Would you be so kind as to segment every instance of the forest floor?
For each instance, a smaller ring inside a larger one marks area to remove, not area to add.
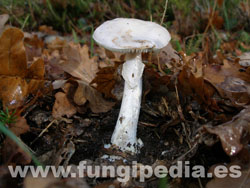
[[[198,187],[250,187],[250,181],[250,26],[250,5],[248,0],[228,1],[218,0],[211,2],[203,0],[191,1],[172,0],[166,1],[111,1],[107,0],[97,1],[92,0],[82,1],[65,0],[27,1],[0,1],[0,133],[0,188],[22,187],[26,188],[65,187],[71,188],[90,187],[98,188],[125,187],[133,188]],[[146,20],[151,20],[167,28],[171,35],[171,42],[158,53],[143,53],[142,58],[145,65],[143,76],[143,86],[142,101],[137,131],[137,137],[143,141],[143,148],[135,155],[104,147],[110,140],[115,127],[121,105],[124,83],[121,72],[125,54],[110,52],[97,45],[92,37],[94,31],[102,22],[118,17],[131,17]],[[33,178],[29,176],[12,178],[8,167],[35,165],[72,166],[76,167],[82,160],[92,167],[97,166],[111,165],[115,167],[126,165],[132,167],[136,161],[137,177],[131,177],[125,182],[118,182],[119,175],[103,177],[67,178],[55,178],[51,176],[44,178]],[[153,169],[160,165],[170,168],[180,162],[183,164],[180,177],[174,172],[175,177],[169,173],[164,177],[151,176],[140,182],[139,176],[147,171],[140,171],[143,165],[147,165]],[[225,177],[216,177],[215,170],[222,166]],[[114,161],[105,157],[113,155],[120,158]],[[197,165],[203,166],[205,173],[196,169]],[[188,172],[193,175],[181,177]],[[232,170],[235,165],[241,170]],[[203,175],[211,172],[211,177]],[[240,177],[234,178],[238,171]]]

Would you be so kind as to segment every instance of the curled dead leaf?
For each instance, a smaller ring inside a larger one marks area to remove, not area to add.
[[[117,83],[121,80],[121,79],[118,74],[118,64],[115,64],[115,66],[109,67],[105,67],[101,69],[96,73],[96,77],[94,78],[90,84],[92,85],[96,84],[97,86],[94,88],[98,89],[96,90],[104,94],[106,98],[111,98],[115,99],[117,98],[113,95],[112,91]]]
[[[237,63],[231,62],[225,59],[224,59],[222,65],[207,65],[204,69],[204,79],[210,83],[215,88],[222,98],[231,100],[231,105],[236,107],[241,106],[242,106],[249,103],[250,101],[250,86],[249,82],[250,78],[250,74],[241,71],[241,66]]]
[[[204,126],[205,129],[208,133],[215,134],[218,136],[222,144],[223,148],[227,155],[231,156],[236,155],[242,150],[243,146],[243,144],[247,144],[249,142],[250,132],[250,108],[249,106],[245,109],[243,109],[240,113],[233,117],[231,121],[224,123],[215,127]],[[244,142],[243,142],[245,137],[245,139],[248,139]]]
[[[95,77],[98,70],[98,66],[96,57],[90,58],[89,55],[89,50],[87,44],[82,47],[78,44],[72,43],[70,43],[64,47],[62,53],[62,55],[64,58],[60,63],[61,68],[66,72],[75,77],[87,83],[90,83]]]
[[[10,129],[16,136],[20,136],[20,135],[25,133],[29,131],[30,129],[29,125],[27,123],[26,119],[23,117],[18,117],[15,123],[10,125]]]
[[[18,164],[26,165],[29,164],[31,161],[31,157],[23,150],[13,141],[9,138],[7,137],[4,142],[2,150],[3,156],[3,162],[6,164],[13,164],[11,163]]]
[[[4,107],[8,107],[9,109],[13,109],[21,106],[25,102],[26,98],[30,94],[36,94],[37,91],[43,88],[44,84],[44,79],[43,81],[44,73],[44,64],[42,59],[38,59],[32,63],[30,67],[28,67],[26,59],[26,55],[24,46],[23,41],[23,32],[16,28],[7,28],[3,33],[0,39],[0,75],[0,99],[2,100]]]
[[[178,76],[178,81],[180,90],[186,95],[188,96],[190,95],[194,97],[199,103],[204,104],[208,107],[219,111],[220,110],[216,102],[213,98],[213,96],[215,92],[215,90],[209,83],[204,80],[204,76],[203,63],[204,60],[202,56],[193,57],[193,58],[183,56],[184,65],[179,75]]]
[[[62,92],[59,92],[55,94],[56,99],[53,108],[52,112],[52,116],[57,119],[60,118],[65,115],[69,118],[77,112],[75,106],[71,104],[67,98],[66,94]]]
[[[79,86],[78,87],[80,86],[79,90],[80,91],[78,92],[82,94],[82,98],[86,98],[89,103],[88,104],[88,105],[92,112],[97,113],[102,113],[107,112],[116,104],[113,102],[108,101],[103,98],[101,93],[100,93],[96,90],[88,85],[84,82],[80,81],[78,81]]]

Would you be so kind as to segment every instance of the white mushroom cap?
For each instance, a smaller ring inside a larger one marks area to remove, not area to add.
[[[94,40],[101,46],[107,49],[112,51],[128,53],[131,52],[138,52],[157,51],[166,46],[171,38],[169,32],[163,27],[153,22],[129,18],[118,18],[113,20],[107,21],[105,22],[96,29],[93,35]]]

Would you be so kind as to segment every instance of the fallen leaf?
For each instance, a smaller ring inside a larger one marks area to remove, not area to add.
[[[44,25],[40,26],[39,27],[39,31],[45,33],[49,35],[56,35],[57,33],[58,32],[54,31],[52,27]]]
[[[208,107],[215,110],[220,110],[216,102],[213,98],[214,92],[215,94],[215,89],[208,83],[204,80],[204,76],[203,63],[204,60],[201,54],[200,56],[192,57],[188,57],[182,56],[183,62],[184,60],[184,65],[179,75],[178,76],[178,81],[180,90],[186,95],[192,95],[200,104],[204,104]]]
[[[217,29],[221,29],[223,27],[224,21],[223,16],[222,18],[219,14],[219,11],[215,11],[213,15],[212,21],[212,25],[216,27]],[[212,15],[212,11],[210,11],[209,19]]]
[[[250,52],[246,52],[244,53],[240,56],[238,57],[240,58],[239,63],[240,65],[246,67],[250,66]]]
[[[30,94],[36,94],[37,91],[43,88],[44,82],[43,78],[44,74],[44,64],[42,59],[38,59],[31,64],[29,68],[27,64],[25,50],[23,42],[23,32],[16,28],[7,28],[3,33],[0,39],[0,91],[0,99],[2,100],[4,107],[8,107],[9,109],[13,109],[19,107],[23,105],[27,96]]]
[[[224,178],[219,178],[215,177],[210,181],[207,183],[206,188],[225,188],[223,187],[232,188],[246,188],[250,187],[250,170],[249,163],[248,165],[244,165],[242,169],[242,166],[240,172],[241,172],[241,176],[237,178],[232,177],[228,175]],[[230,164],[226,166],[229,172],[230,172],[230,166],[233,165],[237,165],[238,167],[238,164]]]
[[[107,182],[101,183],[95,186],[94,188],[119,188],[120,186],[118,182],[116,181],[111,181]]]
[[[26,165],[30,163],[31,161],[31,157],[24,151],[13,141],[9,138],[7,137],[4,142],[3,144],[2,151],[2,159],[4,164],[19,164]]]
[[[60,182],[58,181],[60,180],[56,178],[51,174],[53,173],[49,173],[46,177],[47,178],[41,177],[40,176],[35,178],[30,174],[28,174],[26,178],[24,180],[24,188],[35,188],[33,187],[40,188],[45,188],[53,186],[54,188],[53,184]]]
[[[218,0],[217,2],[219,7],[222,7],[224,0]]]
[[[24,40],[25,49],[28,62],[29,61],[33,61],[35,57],[40,57],[42,56],[42,52],[44,45],[43,41],[40,39],[39,39],[37,35],[31,36],[33,37],[27,38],[27,36]]]
[[[83,93],[85,85],[83,84],[78,84],[78,86],[75,92],[74,97],[74,101],[76,104],[80,106],[85,104],[87,101],[85,94]]]
[[[166,64],[173,60],[173,59],[177,62],[178,62],[180,58],[177,54],[176,50],[174,50],[170,42],[169,44],[162,49],[161,50],[159,54],[155,53],[154,53],[152,58],[154,59],[151,61],[155,61],[157,62],[157,55],[159,58],[159,62],[162,64]],[[156,60],[154,60],[155,58]]]
[[[32,177],[31,173],[30,175],[29,173],[26,178],[24,180],[24,188],[66,188],[90,188],[85,178],[79,178],[79,169],[74,165],[70,165],[71,168],[70,169],[69,174],[73,174],[73,173],[77,176],[75,177],[70,177],[62,179],[60,178],[55,178],[53,175],[53,173],[49,172],[48,176],[46,176],[46,178],[40,176],[40,175],[37,177]]]
[[[113,102],[107,101],[103,99],[102,95],[98,91],[91,87],[85,84],[85,82],[79,81],[78,82],[79,86],[82,91],[79,90],[79,93],[82,93],[82,97],[88,99],[86,100],[90,103],[88,105],[92,112],[97,113],[109,112],[108,111],[116,104]]]
[[[222,98],[226,99],[230,99],[231,102],[233,106],[237,107],[238,106],[242,106],[249,103],[250,101],[250,86],[249,82],[250,78],[250,74],[241,71],[241,66],[237,63],[227,61],[229,60],[224,59],[223,61],[223,65],[218,65],[210,64],[205,67],[204,68],[204,79],[213,85],[216,89]]]
[[[82,46],[81,48],[80,44],[75,44],[72,42],[65,46],[62,51],[62,55],[65,59],[60,62],[60,65],[64,71],[77,78],[87,83],[87,84],[91,82],[95,77],[98,70],[98,66],[96,57],[89,58],[89,50],[87,45]]]
[[[160,76],[158,72],[154,71],[152,68],[145,68],[144,72],[143,81],[145,89],[144,88],[145,92],[144,96],[148,94],[151,90],[154,94],[159,93],[167,93],[168,89],[168,84],[170,84],[170,76]]]
[[[29,125],[27,123],[26,119],[23,117],[18,117],[15,123],[10,125],[10,129],[16,136],[20,136],[20,135],[25,133],[29,131],[30,129]]]
[[[1,165],[0,168],[0,187],[3,188],[14,188],[18,187],[18,178],[13,178],[10,173],[9,168],[9,166],[5,165]]]
[[[97,86],[94,88],[98,89],[96,90],[104,94],[106,98],[111,98],[116,99],[116,98],[112,92],[116,84],[119,80],[121,80],[120,76],[118,74],[118,64],[115,64],[115,66],[109,67],[105,67],[101,69],[96,73],[96,77],[94,78],[90,84],[92,85],[96,84]]]
[[[96,57],[90,58],[89,55],[89,50],[86,45],[82,47],[78,44],[70,43],[63,47],[62,51],[62,55],[63,59],[62,58],[60,62],[60,66],[63,70],[71,75],[77,79],[78,87],[72,94],[74,102],[78,105],[78,112],[83,113],[81,112],[86,111],[81,109],[86,107],[82,106],[88,101],[88,105],[92,111],[92,112],[96,113],[100,113],[109,111],[113,107],[114,103],[104,100],[101,94],[96,90],[89,85],[95,77],[98,70],[98,65]]]
[[[59,50],[54,50],[50,55],[49,52],[45,51],[43,53],[43,57],[45,64],[45,69],[47,74],[48,79],[53,80],[62,80],[66,79],[64,73],[65,73],[61,66],[60,67],[59,63],[61,60],[61,56]]]
[[[247,108],[242,110],[240,113],[233,117],[234,118],[230,121],[214,127],[207,126],[203,126],[208,133],[215,134],[218,136],[222,144],[222,146],[226,154],[230,156],[236,155],[242,150],[243,146],[244,143],[242,143],[244,139],[243,137],[246,137],[250,135],[250,107],[248,106]]]
[[[60,118],[65,115],[69,118],[77,112],[75,106],[71,104],[67,98],[66,94],[62,92],[59,92],[55,94],[55,98],[56,98],[53,108],[52,112],[52,116],[57,119]]]

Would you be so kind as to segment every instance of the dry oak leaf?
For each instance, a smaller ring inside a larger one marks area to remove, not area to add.
[[[30,163],[31,161],[31,157],[12,140],[11,139],[7,137],[4,142],[3,144],[2,151],[2,157],[3,163],[8,164],[19,164],[26,165]]]
[[[64,60],[60,61],[60,65],[64,71],[77,78],[85,82],[88,84],[94,79],[98,70],[98,68],[97,57],[94,57],[90,58],[89,55],[89,50],[87,44],[82,47],[78,44],[71,42],[63,48],[62,53]]]
[[[82,98],[84,98],[89,102],[88,105],[92,112],[96,113],[100,113],[107,112],[116,104],[113,102],[107,101],[102,97],[101,93],[100,93],[95,89],[89,86],[84,83],[86,82],[78,81],[79,87],[78,85],[79,90],[78,92],[82,94]],[[80,97],[79,95],[78,97]]]
[[[206,104],[206,105],[212,109],[219,110],[219,108],[216,103],[216,102],[212,97],[215,92],[215,90],[211,85],[207,83],[204,79],[203,61],[204,61],[203,57],[199,56],[195,58],[193,58],[182,56],[182,57],[184,61],[184,65],[179,75],[178,76],[178,80],[180,88],[186,95],[191,95],[200,103]]]
[[[63,60],[60,61],[60,66],[63,70],[71,75],[76,78],[78,83],[78,87],[73,95],[74,101],[77,105],[82,107],[88,100],[88,104],[92,112],[96,113],[107,112],[113,107],[114,103],[104,100],[101,94],[89,85],[90,83],[95,77],[98,70],[98,65],[96,57],[90,58],[89,55],[89,50],[87,45],[82,47],[78,44],[70,43],[62,48],[62,54]],[[77,111],[82,112],[82,109]]]
[[[33,61],[35,57],[40,57],[42,56],[42,52],[44,45],[43,41],[40,39],[39,39],[37,35],[33,35],[30,37],[25,37],[24,42],[26,54],[28,61]]]
[[[55,103],[53,107],[52,114],[53,117],[57,119],[60,118],[65,115],[69,118],[77,112],[76,108],[70,103],[65,93],[61,92],[59,92],[55,94],[55,99],[56,97]]]
[[[222,98],[226,98],[231,100],[233,106],[242,106],[249,103],[250,101],[250,75],[246,72],[242,72],[241,69],[242,68],[238,63],[234,62],[229,62],[228,60],[224,59],[223,61],[223,65],[217,65],[211,64],[204,67],[204,79],[213,85],[216,89]]]
[[[240,175],[238,178],[237,175],[235,177],[228,175],[227,176],[223,178],[217,177],[216,176],[210,181],[206,184],[206,188],[245,188],[249,188],[250,186],[250,164],[243,164],[231,163],[226,165],[227,169],[229,173],[234,174],[232,173],[234,172],[230,170],[232,166],[236,166],[240,167],[238,174],[240,171]],[[216,165],[214,166],[217,166],[222,165],[220,164]],[[237,173],[236,171],[235,173]],[[223,165],[224,167],[224,164]]]
[[[118,74],[118,64],[115,64],[115,66],[105,67],[101,69],[96,73],[97,75],[92,81],[90,84],[95,84],[98,85],[94,88],[98,89],[96,90],[104,94],[106,98],[111,98],[116,99],[116,97],[112,92],[112,91],[114,88],[116,83],[120,80]]]
[[[23,117],[18,117],[15,123],[10,125],[10,130],[14,133],[15,133],[16,136],[20,136],[20,135],[25,133],[29,131],[30,129],[29,125],[27,123],[26,119]]]
[[[44,63],[42,59],[38,59],[35,61],[28,67],[27,62],[24,44],[23,43],[23,38],[24,36],[22,31],[16,28],[7,28],[3,33],[0,39],[0,92],[0,99],[2,100],[4,107],[8,107],[9,109],[13,109],[22,106],[25,101],[26,97],[30,94],[35,94],[39,89],[43,88],[44,82]]]
[[[250,108],[248,105],[247,108],[242,110],[240,113],[233,117],[231,121],[224,123],[215,127],[204,126],[205,130],[209,133],[214,134],[218,136],[222,144],[222,146],[224,150],[227,155],[232,156],[237,154],[242,150],[243,146],[249,142],[250,128]]]
[[[30,174],[27,175],[27,177],[25,177],[24,182],[24,188],[35,188],[33,187],[39,188],[43,188],[54,187],[54,184],[59,182],[59,179],[55,178],[52,174],[53,173],[49,173],[46,177],[47,178],[41,177],[40,176],[35,178]]]

